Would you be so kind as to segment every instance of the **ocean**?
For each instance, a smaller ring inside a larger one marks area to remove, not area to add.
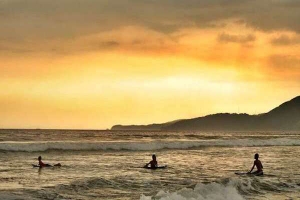
[[[171,200],[234,200],[253,199],[262,200],[269,199],[273,200],[300,199],[300,132],[258,132],[201,132],[197,131],[175,132],[151,131],[119,131],[53,130],[0,130],[0,199],[70,199],[74,200],[97,199],[135,199],[148,200],[152,199]],[[250,170],[253,164],[255,153],[259,153],[261,161],[264,167],[264,175],[259,177],[244,175],[236,175],[235,172],[246,172]],[[151,170],[142,168],[151,158],[152,154],[156,154],[159,165],[168,165],[166,169]],[[44,163],[54,164],[61,163],[62,167],[46,168],[34,168],[31,164],[38,164],[37,156],[42,156]]]

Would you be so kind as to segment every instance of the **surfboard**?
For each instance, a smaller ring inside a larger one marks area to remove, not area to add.
[[[33,167],[43,168],[46,167],[61,167],[61,164],[59,163],[57,164],[56,164],[52,166],[53,165],[48,165],[41,167],[40,165],[32,164]]]
[[[32,164],[33,167],[36,167],[41,168],[39,165]]]
[[[146,169],[154,169],[152,170],[157,169],[163,169],[167,168],[167,165],[162,165],[164,166],[159,166],[155,168],[147,167],[143,167]]]
[[[236,175],[252,175],[246,172],[235,172]]]
[[[261,176],[264,174],[259,174],[244,172],[235,172],[236,175],[244,176],[242,175],[247,176]]]

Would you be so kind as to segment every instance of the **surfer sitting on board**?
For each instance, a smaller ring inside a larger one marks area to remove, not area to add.
[[[40,155],[38,158],[39,163],[39,167],[52,167],[52,165],[43,163],[42,161],[42,157]],[[61,166],[61,164],[59,163],[57,164],[53,165],[55,166]]]
[[[252,174],[259,176],[259,175],[263,175],[263,166],[261,162],[258,158],[259,158],[259,154],[257,152],[254,157],[255,159],[252,169],[247,173],[251,173],[256,165],[257,171],[253,172]]]
[[[147,168],[148,166],[149,164],[150,166],[150,168],[154,169],[158,167],[158,164],[156,159],[156,155],[154,153],[152,156],[152,160],[143,167]]]

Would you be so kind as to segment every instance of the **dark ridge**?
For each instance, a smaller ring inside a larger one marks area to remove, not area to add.
[[[173,120],[175,121],[165,122],[167,123],[158,124],[154,123],[156,124],[142,125],[115,125],[110,129],[113,130],[149,130],[154,131],[161,130],[165,127],[172,124],[177,122],[181,120]]]
[[[161,124],[139,125],[140,126],[135,125],[127,126],[117,125],[112,127],[112,130],[170,130],[174,131],[195,130],[234,130],[238,131],[247,130],[300,130],[300,96],[298,96],[293,99],[284,103],[268,112],[269,113],[265,113],[257,115],[249,115],[245,113],[241,114],[231,113],[221,113],[209,115],[203,117],[199,117],[191,119],[178,120]]]

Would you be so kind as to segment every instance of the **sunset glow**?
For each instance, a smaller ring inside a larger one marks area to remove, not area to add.
[[[227,112],[239,112],[253,114],[263,113],[300,94],[300,18],[299,9],[300,3],[296,1],[272,1],[271,6],[269,1],[233,1],[227,4],[222,1],[188,1],[184,4],[180,1],[72,1],[34,1],[15,1],[1,1],[0,38],[0,128],[60,128],[83,129],[104,129],[116,124],[144,124],[196,117],[214,113]]]

